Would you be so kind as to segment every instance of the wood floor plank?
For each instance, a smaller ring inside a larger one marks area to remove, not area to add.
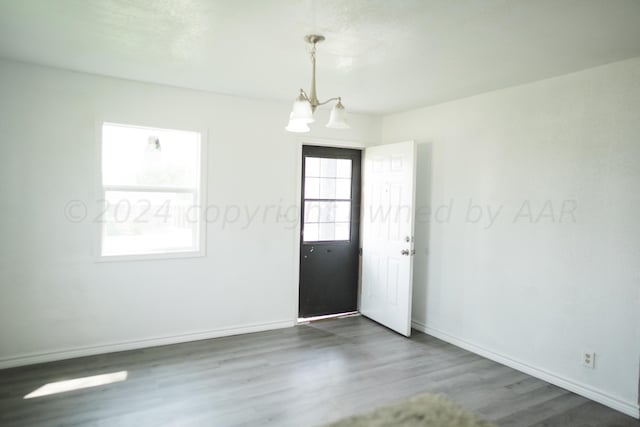
[[[361,316],[313,323],[292,328],[67,360],[0,371],[0,425],[8,427],[19,426],[219,426],[312,426],[330,422],[425,392],[441,393],[470,410],[503,426],[609,426],[640,427],[636,420],[559,388],[429,336],[417,332],[408,340]],[[31,399],[22,398],[46,383],[126,370],[129,376],[122,382]]]

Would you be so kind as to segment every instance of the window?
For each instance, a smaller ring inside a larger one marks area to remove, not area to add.
[[[305,214],[303,236],[303,242],[328,241],[350,241],[351,189],[351,181],[352,159],[305,157],[304,202],[304,210]]]
[[[202,253],[201,177],[202,138],[200,133],[195,132],[148,128],[110,123],[104,123],[102,127],[101,159],[103,203],[100,219],[101,226],[100,255],[104,257],[140,256],[153,257],[165,254],[198,255]]]

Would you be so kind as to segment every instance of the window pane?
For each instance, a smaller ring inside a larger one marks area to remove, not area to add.
[[[198,186],[200,171],[200,133],[192,132],[147,128],[105,123],[102,129],[102,171],[103,185],[110,186],[122,185],[141,186],[183,187],[194,188]]]
[[[193,251],[198,251],[198,243],[197,234],[199,220],[195,194],[191,193],[106,191],[105,196],[105,203],[103,222],[102,255],[108,256],[117,255],[127,255]]]

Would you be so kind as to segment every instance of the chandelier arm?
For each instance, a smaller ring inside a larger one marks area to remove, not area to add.
[[[310,99],[306,92],[301,88],[300,90],[300,94],[304,97],[302,98],[306,99],[308,102]]]
[[[328,103],[332,101],[340,101],[341,99],[341,97],[336,97],[328,99],[326,101],[320,102],[319,101],[318,106],[327,104]]]

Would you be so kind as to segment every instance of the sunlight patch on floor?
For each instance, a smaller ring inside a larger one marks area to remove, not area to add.
[[[24,396],[24,399],[28,399],[66,392],[76,390],[95,387],[122,381],[126,380],[128,375],[128,371],[120,371],[111,373],[67,380],[49,383]]]
[[[341,313],[325,315],[304,318],[300,317],[297,320],[298,324],[302,324],[320,320],[334,319],[352,317],[361,315],[358,311],[353,311],[349,312]]]

